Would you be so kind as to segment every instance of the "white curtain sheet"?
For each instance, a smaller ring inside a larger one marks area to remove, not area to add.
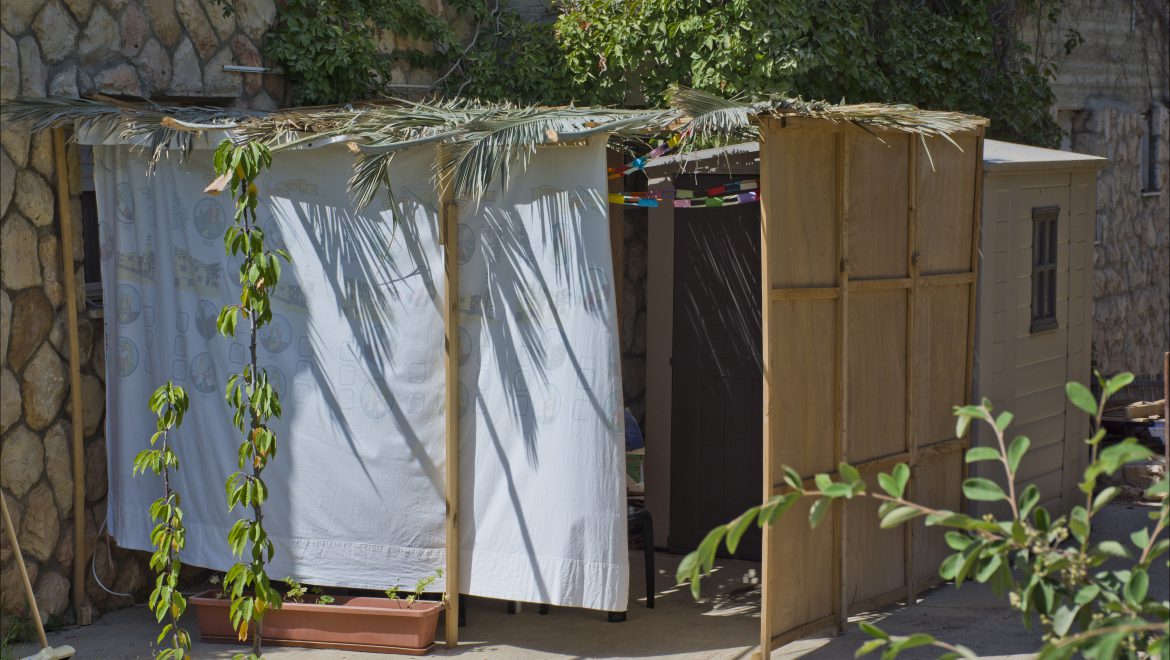
[[[278,153],[263,180],[260,222],[270,240],[293,255],[275,295],[275,320],[261,336],[260,359],[281,392],[284,416],[274,423],[281,452],[264,474],[271,492],[264,520],[277,549],[269,574],[312,584],[368,588],[407,587],[445,565],[444,510],[445,478],[443,328],[444,270],[430,148],[397,154],[391,170],[399,221],[395,223],[385,196],[358,215],[345,189],[354,158],[339,144],[316,149]],[[540,149],[527,170],[477,204],[459,200],[460,321],[461,593],[606,610],[625,610],[628,592],[620,372],[605,196],[604,141],[595,139],[586,146]],[[147,177],[145,158],[127,146],[95,146],[95,178],[101,230],[106,336],[110,530],[122,547],[150,550],[148,505],[161,491],[153,476],[131,477],[131,463],[155,429],[146,401],[153,389],[170,378],[191,394],[191,409],[174,442],[182,464],[174,483],[183,498],[188,537],[184,562],[224,571],[233,563],[225,536],[242,511],[227,512],[222,483],[235,468],[239,438],[223,396],[226,377],[247,362],[246,329],[233,341],[217,335],[214,318],[223,304],[238,300],[238,260],[225,256],[221,238],[233,212],[231,199],[201,193],[212,176],[211,151],[197,149],[186,164],[166,159]]]

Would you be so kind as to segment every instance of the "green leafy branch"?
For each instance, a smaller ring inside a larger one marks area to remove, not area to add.
[[[430,585],[443,576],[443,569],[436,569],[434,574],[423,577],[417,581],[414,591],[404,600],[408,609],[412,608]],[[400,585],[396,585],[384,591],[386,597],[392,600],[399,600]]]
[[[231,596],[230,617],[241,641],[246,640],[250,624],[255,624],[252,657],[261,656],[262,619],[268,610],[281,608],[281,594],[272,585],[264,566],[273,559],[274,547],[263,526],[263,505],[270,495],[261,473],[277,453],[277,437],[268,422],[281,414],[279,394],[271,384],[267,371],[258,365],[258,337],[260,329],[272,320],[271,293],[278,283],[281,273],[281,259],[289,261],[288,253],[266,249],[264,231],[256,224],[259,193],[256,180],[271,164],[271,152],[260,142],[249,142],[236,146],[226,139],[215,151],[214,164],[218,178],[207,189],[214,194],[227,188],[235,202],[234,222],[224,234],[225,251],[232,257],[243,256],[239,271],[241,290],[239,303],[223,306],[217,318],[217,328],[226,337],[234,337],[241,317],[248,322],[249,362],[242,371],[229,376],[225,396],[233,411],[233,423],[244,436],[238,450],[238,470],[228,477],[225,488],[229,511],[241,506],[252,511],[252,518],[237,519],[228,533],[228,541],[234,555],[241,558],[250,549],[250,563],[236,562],[224,577],[224,590]]]
[[[1020,612],[1027,628],[1037,619],[1045,631],[1041,659],[1067,658],[1077,651],[1091,658],[1134,657],[1144,653],[1154,657],[1170,658],[1170,603],[1149,597],[1149,566],[1170,549],[1170,540],[1161,537],[1170,520],[1166,477],[1146,490],[1149,497],[1162,500],[1159,510],[1149,515],[1155,526],[1138,530],[1129,535],[1133,550],[1116,541],[1092,542],[1092,520],[1119,492],[1117,488],[1097,489],[1099,477],[1117,472],[1124,464],[1150,457],[1153,453],[1131,438],[1101,449],[1105,435],[1100,423],[1107,400],[1133,380],[1131,373],[1105,379],[1098,376],[1102,394],[1099,399],[1080,383],[1069,383],[1065,389],[1072,404],[1094,417],[1097,430],[1087,441],[1092,456],[1079,487],[1086,497],[1086,506],[1075,506],[1068,516],[1052,517],[1039,503],[1042,495],[1033,483],[1017,494],[1017,472],[1032,442],[1022,435],[1006,443],[1006,433],[1014,417],[1007,411],[994,416],[990,402],[955,407],[957,437],[964,437],[973,422],[989,425],[995,437],[995,446],[971,448],[966,454],[966,462],[998,461],[1008,490],[986,476],[965,479],[961,488],[968,500],[1006,504],[1011,516],[1001,520],[989,514],[980,518],[924,506],[904,498],[911,471],[904,463],[876,476],[880,492],[871,491],[854,466],[840,463],[837,482],[829,474],[817,474],[809,485],[789,466],[782,469],[787,490],[708,533],[697,550],[684,557],[676,574],[680,583],[690,582],[693,595],[699,597],[701,579],[711,571],[721,542],[732,554],[752,522],[761,527],[772,524],[801,499],[814,498],[809,511],[809,525],[816,528],[836,500],[868,497],[879,501],[880,527],[889,529],[922,517],[926,525],[948,528],[944,540],[953,552],[940,564],[939,575],[959,587],[967,579],[989,584],[998,595],[1007,594],[1011,606]],[[859,655],[883,648],[883,658],[894,658],[903,650],[930,644],[948,651],[945,657],[974,657],[969,650],[940,642],[927,634],[893,637],[869,623],[861,628],[874,638],[859,650]],[[1103,566],[1110,560],[1129,560],[1130,568],[1114,569]]]
[[[171,486],[171,474],[179,469],[178,458],[170,443],[171,434],[181,423],[189,405],[189,398],[184,390],[169,381],[154,391],[148,402],[149,409],[156,415],[156,431],[150,439],[151,448],[140,451],[134,459],[132,474],[137,475],[148,471],[163,478],[164,495],[151,504],[150,513],[155,524],[150,537],[155,549],[148,564],[157,574],[155,585],[147,603],[159,623],[167,619],[155,642],[160,646],[167,640],[168,646],[157,651],[156,660],[185,660],[190,657],[190,635],[178,625],[186,607],[186,601],[178,586],[181,564],[179,553],[185,546],[185,532],[179,494]]]

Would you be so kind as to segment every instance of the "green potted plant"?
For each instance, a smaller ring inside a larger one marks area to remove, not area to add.
[[[386,597],[355,595],[331,595],[318,588],[304,586],[291,577],[285,578],[286,589],[281,607],[268,612],[264,618],[263,641],[268,644],[419,655],[429,652],[434,645],[439,615],[445,608],[445,602],[421,600],[422,592],[442,574],[438,570],[435,575],[420,580],[412,594],[399,599],[397,587],[386,591]],[[195,606],[202,641],[237,643],[239,639],[229,616],[230,602],[212,590],[191,598],[190,602]]]
[[[257,339],[259,330],[272,319],[271,293],[280,279],[280,261],[290,259],[285,252],[266,249],[264,230],[258,224],[259,189],[255,181],[271,163],[271,154],[263,144],[252,142],[237,146],[225,140],[215,152],[216,180],[206,190],[215,193],[228,189],[236,204],[234,223],[225,233],[224,242],[228,254],[244,256],[240,268],[241,302],[223,307],[216,323],[223,336],[235,336],[238,321],[245,320],[250,360],[242,372],[229,376],[226,398],[234,412],[233,423],[243,436],[239,451],[239,470],[228,478],[226,486],[229,509],[241,506],[253,515],[236,521],[227,538],[236,557],[250,556],[250,562],[238,562],[224,575],[222,587],[191,597],[203,641],[237,643],[251,640],[251,654],[236,657],[260,658],[264,643],[271,644],[422,655],[433,647],[438,617],[445,603],[418,599],[441,572],[420,581],[414,594],[406,599],[327,594],[308,590],[290,577],[285,579],[289,591],[282,595],[273,585],[266,570],[275,550],[264,528],[263,506],[270,494],[262,473],[277,452],[277,438],[268,421],[281,415],[280,397],[258,360]]]

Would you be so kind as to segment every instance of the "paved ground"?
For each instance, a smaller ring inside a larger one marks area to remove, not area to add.
[[[704,591],[712,597],[695,603],[686,589],[675,589],[672,578],[678,557],[659,555],[656,609],[644,608],[640,556],[631,556],[631,606],[626,623],[609,624],[601,613],[555,608],[548,616],[540,616],[532,605],[518,615],[508,615],[502,602],[473,599],[458,649],[436,649],[435,656],[526,660],[572,658],[677,658],[718,660],[749,657],[758,634],[758,590],[750,584],[759,566],[748,562],[725,561],[713,578],[704,583]],[[925,631],[949,642],[964,644],[987,658],[1028,658],[1039,646],[1038,638],[1020,625],[1019,618],[979,585],[970,584],[958,590],[945,585],[923,596],[918,603],[852,618],[878,620],[891,632]],[[89,627],[64,629],[50,635],[51,645],[69,644],[78,650],[77,658],[115,660],[152,657],[148,645],[156,630],[145,608],[137,607],[106,614]],[[844,636],[814,635],[774,651],[773,658],[849,658],[866,637],[853,624]],[[1125,539],[1129,531],[1146,522],[1147,507],[1114,505],[1098,519],[1098,531],[1105,537]],[[361,653],[274,648],[264,654],[276,660],[362,660],[388,657]],[[197,644],[193,651],[194,658],[227,659],[238,649],[221,645]],[[1151,588],[1166,598],[1170,583],[1164,563],[1151,575]],[[27,646],[17,651],[16,658],[35,650]],[[924,652],[903,657],[933,657],[937,654]]]

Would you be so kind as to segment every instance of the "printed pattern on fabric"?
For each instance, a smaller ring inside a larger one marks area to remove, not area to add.
[[[274,424],[283,449],[266,475],[273,493],[265,515],[277,551],[269,573],[312,584],[382,589],[414,582],[444,566],[444,474],[443,261],[437,199],[431,180],[434,151],[420,148],[397,155],[391,169],[397,207],[391,212],[384,197],[356,215],[345,188],[353,158],[343,147],[281,153],[262,179],[261,225],[271,246],[286,249],[293,256],[274,295],[274,320],[259,336],[260,359],[281,395],[285,415]],[[458,237],[460,340],[462,593],[624,611],[628,584],[622,447],[622,404],[606,208],[603,141],[583,147],[542,150],[506,190],[475,208],[462,202]],[[165,159],[148,178],[145,160],[126,146],[98,146],[94,149],[105,297],[117,307],[105,316],[108,355],[109,527],[123,548],[149,549],[150,522],[146,512],[159,486],[146,477],[130,478],[131,459],[148,441],[154,425],[144,406],[150,392],[168,378],[188,388],[193,403],[176,442],[186,448],[176,487],[184,495],[188,540],[183,562],[224,571],[233,562],[224,539],[234,519],[223,501],[222,482],[235,466],[235,434],[223,395],[225,379],[247,362],[246,336],[224,339],[214,325],[220,307],[239,298],[238,262],[225,255],[221,241],[232,214],[231,201],[202,193],[212,171],[209,151],[194,151],[187,164]],[[597,172],[582,183],[580,171]]]

